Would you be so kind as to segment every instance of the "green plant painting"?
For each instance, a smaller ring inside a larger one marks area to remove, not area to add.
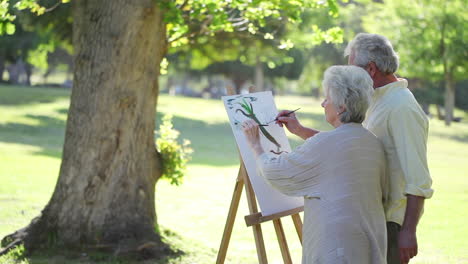
[[[244,116],[255,121],[259,126],[261,133],[266,138],[272,143],[276,146],[276,150],[270,150],[270,152],[277,154],[282,153],[281,146],[275,138],[266,130],[265,126],[267,126],[260,121],[257,116],[254,110],[252,103],[253,102],[257,101],[257,97],[253,96],[244,96],[240,96],[232,99],[227,100],[227,103],[230,109],[235,109],[234,112],[236,113],[240,113]],[[237,121],[234,121],[234,125],[237,125],[241,122]]]

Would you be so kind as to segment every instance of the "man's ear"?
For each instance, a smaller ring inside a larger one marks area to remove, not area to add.
[[[370,76],[373,78],[377,74],[378,70],[377,66],[376,66],[375,62],[370,62],[367,67],[367,71],[368,71]]]

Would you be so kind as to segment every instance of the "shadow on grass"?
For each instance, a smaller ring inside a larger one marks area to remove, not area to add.
[[[178,116],[173,117],[173,127],[181,132],[180,139],[187,139],[191,141],[191,145],[194,150],[191,163],[213,166],[231,166],[239,164],[239,156],[235,140],[232,134],[231,128],[228,122],[212,124],[203,121],[190,119]],[[61,158],[62,146],[63,146],[65,130],[65,120],[48,116],[30,114],[25,116],[32,120],[33,125],[20,123],[14,123],[0,124],[0,141],[4,142],[22,144],[36,146],[42,149],[33,154],[49,156],[56,158]],[[329,126],[324,123],[322,114],[302,113],[301,118],[312,122],[317,129],[330,130]],[[295,147],[303,142],[300,138],[292,138],[291,146]],[[161,123],[161,118],[165,113],[161,112],[157,114],[156,125],[158,130]],[[57,110],[60,113],[65,113],[69,110],[64,108]]]
[[[162,242],[169,248],[163,251],[165,255],[155,258],[145,259],[140,256],[117,256],[108,252],[94,250],[84,249],[72,251],[60,248],[41,249],[41,252],[36,251],[29,254],[25,251],[24,247],[20,246],[12,250],[5,255],[0,256],[0,263],[43,264],[41,263],[54,264],[64,263],[71,264],[79,264],[83,263],[96,264],[151,264],[171,264],[207,263],[211,263],[216,256],[216,250],[207,247],[199,242],[188,239],[169,229],[163,228],[161,234]]]
[[[60,158],[64,137],[65,120],[42,115],[32,115],[30,114],[25,117],[27,117],[33,120],[33,122],[38,124],[33,125],[20,123],[12,123],[0,124],[0,141],[4,142],[28,145],[36,146],[42,149],[34,154],[48,156],[56,158]]]
[[[433,136],[441,138],[446,139],[457,141],[460,143],[468,143],[468,133],[459,132],[461,133],[456,135],[455,135],[440,133],[432,133]]]
[[[180,138],[184,138],[189,139],[192,143],[192,147],[195,151],[193,155],[192,163],[203,164],[215,166],[225,166],[239,164],[237,149],[229,124],[207,124],[206,122],[188,119],[180,117],[174,117],[173,122],[175,128],[181,132]],[[13,123],[0,124],[0,142],[29,145],[38,147],[42,149],[33,153],[57,158],[61,158],[62,147],[64,142],[65,124],[64,120],[47,116],[29,114],[25,116],[30,119],[33,124]],[[66,113],[68,109],[61,109],[57,111],[61,113]],[[158,118],[157,127],[161,123]],[[163,112],[157,115],[162,116]]]
[[[66,108],[64,108],[56,110],[57,113],[62,114],[68,115],[68,110],[70,109]]]
[[[45,88],[22,86],[8,85],[2,84],[0,87],[0,105],[9,105],[13,106],[18,105],[26,105],[40,103],[50,103],[55,101],[59,99],[68,99],[70,96],[70,90],[59,88]]]

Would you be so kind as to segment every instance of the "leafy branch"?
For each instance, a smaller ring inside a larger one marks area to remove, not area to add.
[[[180,132],[173,128],[172,119],[172,115],[165,115],[157,133],[159,137],[156,140],[156,147],[162,158],[162,178],[168,179],[170,183],[179,186],[182,182],[183,176],[185,175],[187,163],[191,160],[191,155],[194,151],[190,146],[190,141],[186,139],[183,140],[182,144],[178,142],[178,139]]]

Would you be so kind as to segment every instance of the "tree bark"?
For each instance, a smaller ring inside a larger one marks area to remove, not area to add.
[[[453,120],[453,116],[455,104],[455,87],[453,77],[450,71],[445,73],[445,79],[445,123],[448,127],[449,126]]]
[[[7,69],[9,76],[9,80],[8,82],[12,84],[19,84],[20,82],[21,73],[23,72],[22,63],[21,59],[18,60],[14,62],[16,63],[8,65]]]
[[[241,91],[242,87],[246,81],[246,79],[237,74],[233,74],[231,78],[233,84],[236,92],[236,94],[241,94]]]
[[[41,214],[25,230],[24,243],[27,250],[51,246],[74,248],[102,248],[111,250],[115,254],[140,253],[153,255],[162,253],[165,248],[155,232],[156,219],[155,206],[155,184],[161,174],[161,163],[154,142],[155,114],[158,92],[159,65],[166,51],[166,31],[162,12],[154,0],[103,0],[99,1],[76,0],[73,7],[74,79],[59,178],[51,199]]]
[[[1,55],[0,57],[0,83],[4,82],[3,75],[3,74],[5,70],[5,60]]]
[[[444,120],[444,117],[443,112],[441,108],[443,108],[438,104],[436,104],[436,106],[437,116],[438,120]]]
[[[260,56],[257,55],[256,57],[255,76],[255,87],[256,85],[255,91],[264,91],[264,76],[263,65],[260,59]]]

